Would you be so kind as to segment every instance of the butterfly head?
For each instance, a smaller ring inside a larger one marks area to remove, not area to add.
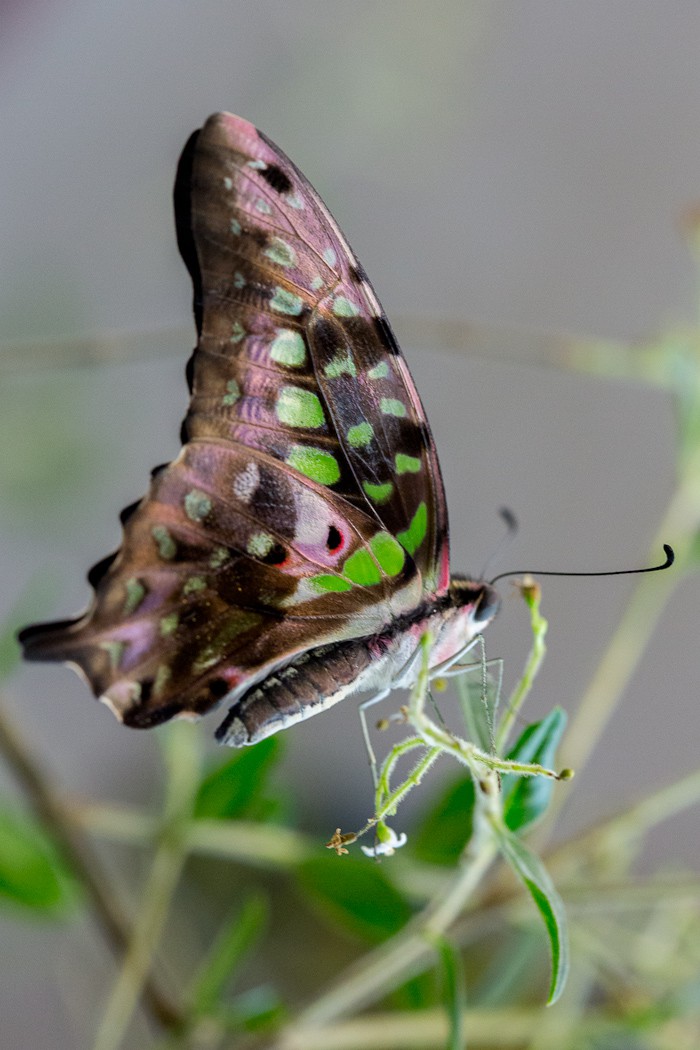
[[[455,608],[462,610],[470,625],[470,637],[479,634],[487,626],[496,615],[500,607],[501,601],[497,592],[490,584],[483,581],[476,581],[466,577],[452,576],[449,591],[452,604]]]

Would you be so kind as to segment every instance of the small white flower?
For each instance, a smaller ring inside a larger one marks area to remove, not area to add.
[[[396,850],[402,847],[407,841],[407,835],[403,832],[398,835],[392,828],[384,825],[380,833],[381,837],[373,847],[363,846],[361,848],[364,853],[369,857],[392,856]]]

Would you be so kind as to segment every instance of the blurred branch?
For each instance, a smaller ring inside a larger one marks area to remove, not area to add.
[[[131,932],[129,920],[112,892],[109,881],[92,847],[76,826],[68,808],[53,789],[18,731],[8,718],[4,710],[0,707],[0,750],[18,782],[25,792],[34,810],[80,882],[89,899],[97,922],[114,955],[118,958],[122,957],[129,943]],[[163,1026],[173,1028],[183,1021],[179,1011],[150,976],[144,985],[144,1000],[149,1011]]]
[[[424,346],[509,364],[525,364],[569,369],[588,344],[585,338],[543,331],[414,315],[398,315],[395,326],[400,341],[407,345]],[[70,338],[16,341],[0,344],[0,374],[19,375],[52,369],[100,366],[161,357],[185,357],[194,344],[195,336],[193,325],[136,330],[116,329]],[[598,345],[596,341],[590,340],[591,348]]]

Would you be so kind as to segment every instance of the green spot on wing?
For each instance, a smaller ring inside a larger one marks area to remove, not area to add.
[[[365,447],[371,443],[374,435],[374,431],[372,425],[365,421],[361,423],[350,427],[347,432],[347,440],[351,447]]]
[[[238,611],[231,614],[222,624],[212,642],[203,648],[198,657],[191,667],[195,675],[214,665],[227,656],[230,645],[236,637],[261,623],[262,617],[258,614],[245,611]]]
[[[387,482],[380,484],[376,484],[365,481],[363,484],[363,490],[370,500],[376,504],[380,505],[387,502],[391,498],[393,491],[393,482]]]
[[[422,462],[420,458],[411,456],[401,453],[397,453],[395,457],[395,465],[398,474],[413,473],[417,473],[421,470]]]
[[[403,568],[405,561],[405,551],[396,539],[387,532],[379,532],[372,537],[370,544],[372,551],[384,573],[391,577],[398,575]]]
[[[146,594],[146,589],[143,583],[137,577],[133,577],[126,580],[125,584],[126,598],[124,606],[124,615],[128,616],[138,608]]]
[[[171,668],[164,664],[158,666],[153,687],[153,692],[156,697],[162,693],[171,677]]]
[[[178,613],[171,613],[160,619],[159,628],[162,637],[167,637],[173,634],[177,628],[178,624]]]
[[[332,310],[334,314],[339,317],[349,317],[358,316],[360,312],[358,307],[344,296],[338,296],[333,303]]]
[[[324,249],[323,256],[324,260],[330,267],[334,267],[337,262],[337,258],[335,250],[331,247]]]
[[[270,302],[271,307],[279,312],[293,316],[297,316],[302,313],[303,304],[302,299],[296,295],[278,285]]]
[[[238,383],[235,379],[232,379],[227,382],[226,387],[227,392],[222,399],[222,404],[225,406],[232,406],[238,401],[241,395],[240,387]]]
[[[311,391],[296,386],[285,386],[280,390],[276,406],[276,411],[279,421],[289,426],[316,429],[325,425],[325,418],[322,406],[318,397]]]
[[[423,500],[419,506],[412,519],[408,529],[397,534],[397,539],[410,555],[413,555],[423,541],[427,531],[427,506]]]
[[[302,336],[297,330],[282,328],[277,330],[277,334],[270,347],[270,355],[273,360],[288,367],[300,367],[306,362],[306,347]]]
[[[332,485],[340,479],[340,469],[337,461],[333,455],[325,450],[296,445],[291,448],[286,460],[288,464],[312,480],[324,485]]]
[[[206,580],[200,576],[191,576],[186,582],[183,588],[183,594],[188,595],[202,590],[206,588]]]
[[[395,416],[401,418],[406,416],[407,412],[406,406],[400,400],[392,398],[382,398],[380,402],[380,408],[383,414]]]
[[[357,374],[356,366],[353,360],[348,354],[342,355],[338,354],[324,368],[325,375],[329,378],[336,378],[344,374],[346,374],[354,378]]]
[[[274,541],[271,535],[265,532],[260,531],[251,535],[248,541],[247,547],[248,553],[255,557],[264,558],[270,551],[274,545]]]
[[[342,569],[344,576],[355,584],[369,586],[380,582],[382,577],[378,566],[371,554],[365,549],[359,549],[346,560]]]
[[[210,566],[215,569],[220,567],[230,558],[230,553],[228,549],[224,547],[217,547],[210,557],[209,562]]]
[[[236,344],[242,340],[245,335],[245,330],[239,321],[237,321],[232,324],[231,331],[230,342]]]
[[[389,374],[389,367],[387,361],[382,361],[367,372],[368,378],[373,380],[386,378]]]
[[[160,557],[166,560],[172,560],[176,554],[176,544],[166,527],[161,525],[155,525],[151,531],[157,546]]]
[[[274,237],[265,249],[263,254],[276,263],[284,267],[294,267],[297,263],[297,256],[293,247],[285,241],[278,237]]]
[[[122,641],[105,641],[98,644],[99,648],[107,652],[109,657],[110,663],[113,671],[118,670],[122,655],[126,647],[126,643]]]
[[[271,214],[272,209],[268,203],[264,199],[260,198],[255,202],[255,208],[259,213],[267,215]]]
[[[184,504],[185,512],[190,519],[195,522],[200,522],[211,512],[212,504],[210,498],[203,492],[197,489],[193,489],[185,495]]]
[[[235,218],[230,219],[230,229],[232,234],[236,236],[240,235],[242,231],[241,223]]]
[[[353,584],[348,580],[336,575],[328,574],[319,574],[319,575],[308,577],[307,581],[309,585],[320,593],[331,592],[342,592],[352,589]]]

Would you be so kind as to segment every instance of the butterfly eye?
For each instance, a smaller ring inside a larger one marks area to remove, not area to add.
[[[342,535],[335,525],[331,525],[329,528],[326,544],[327,548],[330,553],[335,553],[340,549],[343,543],[343,537]]]

